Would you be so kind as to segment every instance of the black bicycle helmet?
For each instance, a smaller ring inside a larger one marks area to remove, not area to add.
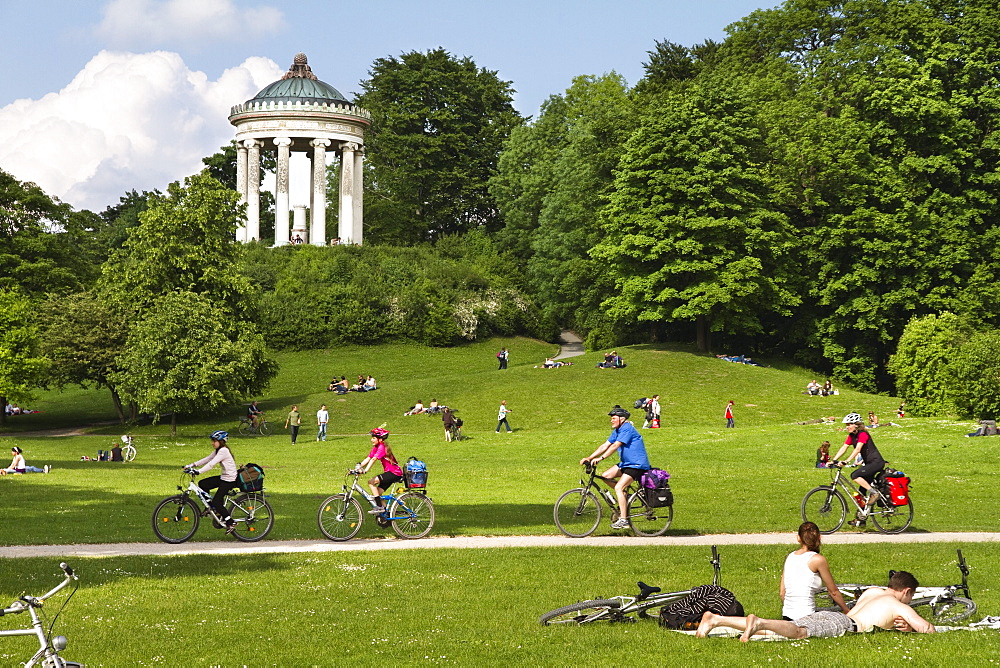
[[[630,418],[630,412],[626,410],[621,407],[616,405],[608,414],[610,416],[617,416],[626,419]]]

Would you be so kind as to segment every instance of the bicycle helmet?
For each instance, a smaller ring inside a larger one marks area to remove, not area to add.
[[[610,416],[617,416],[626,419],[630,418],[630,412],[624,409],[619,406],[615,406],[608,414]]]
[[[377,438],[381,440],[385,440],[391,433],[386,429],[381,427],[378,427],[370,431],[370,435]]]
[[[228,439],[228,432],[221,430],[219,430],[212,433],[210,437],[212,440],[225,441]]]
[[[863,423],[862,417],[857,413],[851,413],[844,417],[842,421],[843,424],[859,423]]]

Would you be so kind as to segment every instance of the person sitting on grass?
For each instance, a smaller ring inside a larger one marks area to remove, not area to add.
[[[426,413],[433,414],[439,413],[446,407],[442,407],[436,399],[432,398],[431,402],[428,405],[425,410]]]
[[[368,512],[372,514],[381,514],[386,510],[382,496],[390,486],[403,480],[403,473],[391,448],[387,442],[390,432],[383,427],[378,427],[370,431],[372,447],[367,457],[356,465],[352,473],[364,474],[370,469],[376,460],[381,462],[384,472],[368,480],[368,484],[378,507]]]
[[[830,457],[829,448],[830,450],[831,445],[829,441],[824,441],[816,452],[816,459],[815,468],[825,468],[829,467]]]
[[[696,632],[697,637],[706,637],[711,630],[720,626],[732,628],[743,631],[740,641],[746,642],[759,632],[768,631],[790,639],[803,639],[811,637],[839,637],[848,632],[869,632],[875,628],[923,633],[935,633],[935,627],[919,615],[909,604],[918,583],[913,575],[904,571],[891,571],[889,585],[886,589],[875,587],[866,590],[848,613],[833,611],[818,611],[792,621],[764,619],[751,614],[746,617],[726,617],[709,612],[705,612]]]
[[[23,455],[23,451],[18,445],[11,448],[12,457],[13,456],[11,465],[8,468],[0,469],[0,475],[30,473],[48,473],[51,468],[48,464],[43,468],[36,467],[27,465]]]

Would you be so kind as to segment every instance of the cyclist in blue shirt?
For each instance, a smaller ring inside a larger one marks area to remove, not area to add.
[[[625,490],[632,482],[641,478],[642,474],[651,469],[642,436],[628,420],[631,413],[617,405],[609,413],[612,431],[608,439],[589,456],[581,460],[580,464],[590,463],[594,465],[610,456],[618,449],[620,462],[612,466],[601,475],[608,481],[618,479],[614,488],[619,507],[618,519],[612,523],[611,528],[616,529],[628,528]]]

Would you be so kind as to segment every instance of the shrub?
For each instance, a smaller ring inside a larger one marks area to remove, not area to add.
[[[962,317],[947,312],[939,315],[930,315],[911,319],[900,338],[896,352],[889,360],[888,371],[895,376],[897,392],[907,403],[908,410],[914,415],[922,416],[946,414],[956,410],[950,391],[954,384],[949,364],[960,348],[973,334],[972,326]]]

